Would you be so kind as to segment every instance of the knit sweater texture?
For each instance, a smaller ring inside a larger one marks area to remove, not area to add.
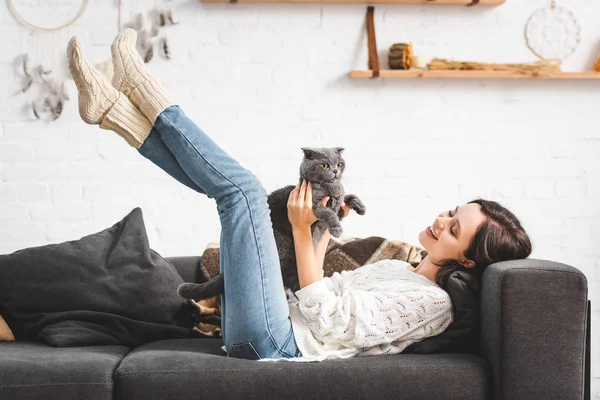
[[[441,287],[424,276],[413,272],[410,264],[397,260],[383,260],[351,271],[336,272],[295,292],[296,299],[289,299],[290,316],[296,342],[302,353],[300,358],[280,359],[290,361],[317,361],[361,356],[384,355],[400,353],[411,344],[441,333],[454,321],[450,296]]]

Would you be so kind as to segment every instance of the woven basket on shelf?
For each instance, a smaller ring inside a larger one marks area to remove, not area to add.
[[[406,70],[411,68],[412,64],[413,52],[412,43],[398,43],[392,45],[389,50],[389,57],[388,55],[389,67],[391,69],[402,70]]]

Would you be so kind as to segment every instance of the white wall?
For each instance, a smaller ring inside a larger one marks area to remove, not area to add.
[[[187,112],[218,143],[261,179],[268,191],[296,181],[302,146],[344,146],[348,168],[344,179],[348,191],[358,194],[369,208],[366,217],[352,215],[345,223],[345,234],[363,237],[376,234],[418,244],[417,235],[438,213],[479,196],[498,200],[518,214],[534,241],[533,257],[555,260],[576,266],[586,274],[593,306],[593,328],[600,325],[600,208],[600,161],[600,82],[577,81],[351,80],[346,75],[350,69],[366,69],[365,5],[228,5],[205,5],[193,0],[175,1],[174,16],[182,23],[168,31],[174,58],[170,62],[157,57],[148,65]],[[219,239],[219,226],[214,203],[177,183],[137,153],[115,134],[85,125],[78,117],[75,85],[69,82],[72,98],[57,123],[40,123],[24,112],[27,95],[14,95],[20,88],[13,60],[24,51],[30,53],[32,66],[42,60],[60,74],[64,69],[64,51],[71,35],[80,36],[93,63],[108,59],[110,44],[117,31],[116,0],[95,0],[76,26],[52,34],[32,33],[14,21],[4,3],[0,9],[0,254],[26,247],[69,240],[109,227],[138,205],[142,208],[152,247],[165,256],[200,255],[207,242]],[[380,5],[375,8],[378,45],[384,65],[390,44],[412,40],[417,53],[427,56],[491,62],[535,62],[524,42],[523,28],[531,12],[550,3],[546,0],[510,1],[498,8]],[[600,3],[593,0],[570,0],[567,5],[578,15],[584,30],[580,49],[563,65],[565,70],[588,70],[600,52]],[[600,398],[600,346],[596,340],[593,349],[594,398]],[[155,2],[124,0],[124,22]]]

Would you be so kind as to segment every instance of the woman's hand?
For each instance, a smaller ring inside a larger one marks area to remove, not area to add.
[[[312,183],[304,179],[302,183],[296,186],[289,195],[287,206],[288,212],[288,217],[293,229],[302,229],[309,228],[318,218],[313,214],[312,199]],[[325,196],[322,201],[324,207],[329,198],[329,196]]]
[[[350,206],[345,203],[342,203],[341,208],[343,211],[343,218],[347,217],[350,212],[351,208]]]

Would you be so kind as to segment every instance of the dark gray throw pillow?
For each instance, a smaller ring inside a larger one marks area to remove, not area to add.
[[[41,340],[55,346],[67,346],[117,344],[135,346],[150,341],[178,337],[189,337],[191,325],[191,307],[177,295],[177,289],[183,280],[172,264],[150,248],[141,209],[137,207],[117,223],[102,231],[85,236],[78,240],[23,249],[7,255],[0,255],[0,311],[13,331],[16,340]]]
[[[480,354],[480,335],[479,318],[480,278],[465,271],[454,271],[449,276],[445,290],[450,296],[453,308],[453,321],[444,332],[436,336],[429,337],[419,342],[413,343],[405,349],[403,353],[423,354],[442,353],[463,353]]]

